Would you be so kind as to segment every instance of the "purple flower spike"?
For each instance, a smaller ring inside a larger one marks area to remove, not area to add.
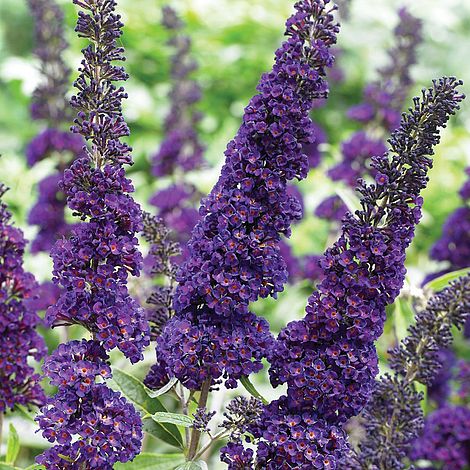
[[[0,200],[0,349],[0,415],[13,408],[17,404],[26,406],[43,404],[45,400],[44,393],[39,383],[40,377],[28,363],[28,358],[33,358],[38,361],[46,354],[45,346],[41,337],[36,333],[35,327],[40,322],[33,305],[29,301],[37,284],[32,274],[25,272],[22,265],[25,245],[24,234],[10,223],[11,216],[5,204]],[[7,189],[0,183],[0,199]]]
[[[194,229],[188,245],[190,256],[180,269],[174,303],[176,315],[167,325],[158,341],[157,350],[158,360],[167,367],[167,371],[192,389],[199,389],[203,382],[223,376],[229,387],[235,386],[237,379],[260,368],[260,360],[266,353],[272,341],[266,322],[249,313],[248,304],[262,297],[275,296],[282,290],[287,278],[286,265],[280,254],[280,235],[289,236],[291,223],[301,217],[300,202],[287,194],[287,181],[305,178],[308,170],[308,156],[302,152],[302,146],[314,140],[315,128],[308,115],[315,101],[327,95],[327,85],[324,79],[325,69],[334,62],[328,48],[336,41],[337,26],[324,1],[304,0],[296,4],[296,13],[287,22],[287,39],[276,53],[274,69],[263,76],[257,88],[259,92],[245,109],[242,126],[234,140],[228,144],[225,163],[219,180],[200,208],[201,220]]]
[[[72,341],[59,347],[44,364],[44,371],[59,392],[46,403],[37,419],[43,436],[55,445],[35,459],[49,470],[94,468],[102,470],[112,470],[114,463],[130,461],[140,452],[142,437],[142,423],[139,413],[125,399],[101,382],[111,376],[107,352],[118,347],[132,363],[142,360],[144,348],[150,343],[149,326],[144,312],[130,296],[127,287],[128,275],[139,276],[142,263],[136,235],[143,227],[141,209],[129,194],[135,191],[130,180],[126,178],[124,164],[132,164],[131,148],[120,139],[130,133],[121,111],[121,101],[127,96],[123,87],[117,87],[114,82],[128,79],[124,69],[112,63],[117,60],[124,60],[123,50],[118,44],[123,25],[115,11],[116,1],[72,0],[81,7],[76,30],[79,36],[88,39],[91,44],[84,49],[79,78],[75,82],[78,93],[70,102],[78,111],[72,130],[81,134],[89,144],[85,156],[76,160],[64,173],[60,186],[67,198],[67,205],[80,220],[68,237],[57,241],[51,253],[54,261],[53,281],[62,288],[59,300],[47,309],[46,320],[51,326],[79,324],[90,330],[93,340]]]
[[[370,397],[378,369],[378,360],[374,342],[382,334],[385,317],[385,307],[393,302],[402,287],[405,274],[405,251],[413,238],[415,225],[420,221],[422,200],[419,194],[427,183],[427,173],[432,163],[429,157],[439,140],[439,130],[457,110],[463,97],[456,89],[461,83],[453,78],[445,78],[434,82],[432,88],[423,91],[422,100],[416,98],[412,107],[390,139],[391,153],[373,159],[373,167],[376,172],[387,176],[388,181],[383,184],[360,185],[362,210],[345,217],[341,236],[332,248],[328,249],[321,260],[324,279],[309,299],[304,320],[291,322],[281,333],[269,359],[271,363],[270,375],[273,386],[287,383],[287,394],[284,405],[297,421],[306,415],[315,422],[318,415],[330,425],[341,427],[349,418],[360,413]],[[275,426],[266,427],[261,420],[262,440],[258,447],[262,458],[267,460],[263,468],[278,468],[277,457],[284,447],[285,434],[281,431],[287,417],[286,411],[275,420]],[[332,457],[328,468],[343,468],[338,464],[337,455],[348,451],[342,437],[334,437],[341,449],[330,444],[320,456]],[[305,449],[288,455],[294,469],[309,464],[311,456]],[[306,432],[306,423],[300,427],[299,432]],[[418,139],[410,140],[410,135],[418,135]]]

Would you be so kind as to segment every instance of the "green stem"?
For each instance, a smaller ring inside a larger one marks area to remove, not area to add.
[[[189,448],[188,453],[188,462],[194,459],[197,453],[198,448],[201,435],[201,431],[197,430],[193,428],[191,435]],[[207,404],[209,393],[210,388],[212,380],[211,377],[204,382],[202,386],[198,404],[198,407],[205,409]]]
[[[0,447],[1,449],[2,441],[2,437],[3,426],[4,414],[2,413],[0,413]]]

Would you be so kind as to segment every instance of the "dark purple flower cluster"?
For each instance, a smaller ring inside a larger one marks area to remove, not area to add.
[[[422,435],[413,444],[410,457],[415,460],[424,459],[430,461],[435,465],[446,470],[464,470],[470,463],[470,408],[461,406],[446,406],[435,411],[427,417]]]
[[[438,351],[436,359],[441,365],[432,382],[428,388],[428,397],[440,407],[444,405],[449,397],[451,392],[450,380],[453,378],[453,369],[456,364],[456,357],[454,352],[449,349],[443,349]]]
[[[434,295],[429,301],[425,308],[417,312],[414,324],[408,330],[408,336],[395,348],[390,351],[389,364],[394,373],[391,377],[388,373],[377,381],[373,392],[362,415],[366,434],[359,447],[359,453],[355,453],[345,466],[346,469],[361,470],[373,468],[392,468],[397,470],[408,468],[405,464],[407,457],[417,448],[412,444],[421,433],[424,423],[422,406],[423,394],[417,390],[416,384],[420,383],[429,387],[441,373],[443,361],[442,351],[449,348],[453,340],[452,331],[454,327],[461,328],[465,320],[470,314],[470,276],[466,276],[454,282],[448,287]]]
[[[39,61],[41,75],[44,79],[34,92],[31,113],[33,119],[45,120],[52,124],[61,124],[70,117],[70,110],[65,98],[69,88],[69,80],[70,71],[63,57],[64,52],[69,46],[65,39],[64,24],[64,16],[62,10],[55,0],[28,0],[29,9],[34,20],[35,32],[35,54]]]
[[[372,157],[382,155],[388,150],[385,144],[386,135],[398,127],[404,103],[413,82],[410,73],[411,66],[416,62],[416,50],[421,40],[421,21],[411,15],[406,8],[401,8],[398,13],[399,22],[394,31],[396,44],[388,53],[390,60],[387,66],[379,70],[379,77],[377,81],[364,87],[363,103],[350,109],[348,116],[352,119],[366,126],[354,134],[342,144],[342,160],[327,172],[333,181],[342,181],[351,187],[355,187],[358,178],[369,175],[375,178],[376,174],[370,163]],[[347,210],[339,197],[334,196],[324,201],[317,209],[315,213],[318,217],[329,220],[341,220]]]
[[[262,359],[271,345],[272,339],[267,321],[251,313],[242,314],[219,318],[215,316],[213,310],[207,306],[203,306],[194,311],[189,310],[183,314],[179,314],[169,321],[158,339],[157,358],[170,376],[176,376],[188,389],[197,390],[208,378],[216,379],[223,377],[228,388],[235,388],[239,378],[258,372],[263,368]],[[156,372],[161,373],[159,367],[151,370],[150,377]]]
[[[65,345],[46,361],[45,369],[46,373],[51,373],[52,383],[59,386],[57,394],[42,408],[40,416],[36,418],[43,435],[49,442],[57,444],[39,456],[36,461],[50,470],[93,468],[104,470],[111,470],[116,462],[127,462],[140,452],[142,436],[142,423],[139,413],[120,394],[110,389],[106,385],[94,382],[97,376],[106,377],[110,375],[109,367],[104,360],[107,356],[98,342],[71,342]],[[62,383],[68,380],[67,384]]]
[[[43,391],[39,384],[40,379],[28,362],[29,357],[39,361],[45,354],[45,346],[40,336],[36,333],[35,328],[39,321],[36,311],[28,301],[37,285],[33,275],[24,271],[22,264],[25,245],[24,234],[10,223],[11,216],[5,204],[0,199],[0,351],[0,415],[18,404],[27,406],[32,405],[41,405],[45,399]],[[0,183],[0,198],[4,195],[6,188]]]
[[[463,96],[455,89],[462,83],[452,78],[444,78],[434,83],[432,88],[423,91],[422,100],[416,98],[412,107],[390,139],[391,153],[373,159],[374,170],[381,176],[380,182],[368,185],[362,181],[360,188],[362,210],[345,217],[341,236],[331,249],[327,250],[321,261],[325,277],[309,300],[304,319],[290,323],[281,333],[269,359],[272,365],[270,373],[273,386],[288,383],[286,406],[290,413],[301,416],[305,413],[317,414],[333,425],[342,425],[347,419],[360,413],[370,397],[378,369],[374,341],[381,335],[385,319],[385,307],[393,302],[402,287],[405,274],[405,251],[413,238],[414,228],[420,219],[422,199],[419,195],[427,183],[427,172],[433,163],[429,157],[439,140],[439,130],[455,112]],[[272,439],[265,444],[271,448],[271,455],[275,455],[280,442]],[[304,455],[304,465],[309,457]],[[412,141],[409,136],[418,136]]]
[[[54,281],[64,289],[56,304],[47,309],[46,321],[51,325],[81,324],[94,334],[96,339],[102,342],[107,351],[117,347],[134,363],[142,358],[142,349],[149,344],[148,324],[143,311],[130,296],[126,287],[128,275],[139,275],[142,259],[135,234],[142,229],[141,210],[129,194],[134,188],[120,165],[107,164],[102,168],[93,168],[88,158],[76,160],[65,172],[61,186],[67,196],[68,206],[86,222],[74,228],[69,238],[58,241],[52,251],[54,262]]]
[[[172,231],[171,236],[176,239],[182,248],[184,255],[187,255],[186,245],[189,240],[192,230],[200,218],[198,211],[195,207],[195,203],[199,198],[199,193],[193,185],[185,183],[175,183],[166,188],[160,190],[155,193],[150,200],[150,203],[157,208],[157,214]]]
[[[43,80],[34,92],[31,113],[33,119],[39,119],[47,122],[47,128],[38,134],[29,144],[26,150],[27,161],[30,168],[45,158],[56,158],[56,172],[39,183],[39,199],[30,212],[28,222],[38,227],[38,233],[32,243],[31,252],[36,253],[42,251],[49,252],[57,239],[65,235],[70,229],[65,220],[66,197],[58,190],[58,183],[66,166],[71,161],[82,154],[83,142],[81,137],[60,129],[70,116],[70,109],[65,97],[68,90],[70,71],[63,59],[63,53],[68,46],[64,36],[64,17],[61,8],[52,0],[29,0],[29,6],[34,19],[36,48],[35,53],[39,60],[41,73]]]
[[[244,449],[240,442],[235,441],[222,449],[222,461],[229,463],[229,470],[260,468],[268,470],[289,469],[321,469],[330,470],[339,468],[338,464],[344,450],[347,445],[346,440],[347,436],[340,426],[330,424],[320,416],[313,412],[298,413],[290,410],[286,397],[282,398],[267,405],[258,420],[258,424],[249,428],[255,439],[259,439],[256,457],[256,468],[252,465],[253,451]],[[275,447],[269,444],[273,442],[277,443]],[[246,466],[241,466],[240,462],[244,462]]]
[[[117,87],[114,82],[128,79],[124,69],[112,62],[124,60],[123,49],[118,47],[123,25],[115,11],[116,1],[72,0],[81,7],[76,29],[78,36],[89,39],[90,43],[84,50],[79,77],[74,84],[79,93],[70,102],[79,111],[72,131],[81,134],[90,144],[84,157],[76,160],[65,172],[60,186],[66,195],[68,206],[81,221],[71,232],[70,236],[57,241],[52,251],[54,263],[54,282],[62,288],[60,299],[47,310],[46,319],[51,326],[81,324],[92,333],[93,341],[74,341],[60,347],[45,364],[44,371],[58,388],[58,393],[47,402],[38,421],[44,436],[56,445],[39,456],[36,461],[48,469],[81,468],[113,469],[114,463],[132,460],[140,451],[142,436],[142,423],[139,414],[122,396],[96,380],[108,378],[111,373],[107,360],[107,352],[117,347],[133,362],[141,360],[143,348],[149,344],[149,327],[144,312],[129,295],[127,281],[129,275],[139,276],[142,263],[136,235],[143,227],[140,207],[129,194],[135,189],[125,175],[124,164],[132,164],[131,148],[120,139],[130,133],[122,114],[122,100],[127,96],[123,87]]]
[[[199,388],[206,379],[229,375],[228,386],[235,386],[237,379],[261,368],[261,360],[272,340],[267,323],[248,312],[249,303],[261,297],[275,296],[282,290],[287,278],[287,271],[279,250],[280,235],[290,235],[290,224],[302,214],[298,200],[288,195],[286,188],[288,180],[305,178],[308,168],[308,158],[301,150],[304,144],[315,141],[314,128],[308,114],[314,101],[325,96],[328,87],[324,78],[325,68],[333,63],[328,47],[335,42],[338,29],[323,0],[304,0],[296,4],[297,13],[288,20],[286,34],[288,38],[276,53],[274,69],[263,76],[258,86],[258,93],[246,108],[241,128],[226,150],[226,161],[217,185],[203,202],[200,212],[202,219],[195,227],[189,246],[190,256],[180,270],[174,304],[177,315],[167,325],[158,341],[157,354],[168,370],[190,388]]]

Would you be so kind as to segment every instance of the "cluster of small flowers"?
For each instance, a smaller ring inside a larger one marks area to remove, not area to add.
[[[291,411],[285,397],[279,399],[266,406],[255,424],[250,426],[250,433],[259,441],[256,457],[256,467],[253,466],[253,450],[244,448],[240,441],[236,440],[230,443],[222,449],[222,461],[227,463],[230,470],[256,468],[262,468],[267,470],[288,469],[335,469],[347,445],[345,432],[338,426],[330,424],[320,416],[311,412],[300,413]],[[269,445],[275,441],[276,446]]]
[[[299,200],[287,195],[287,181],[304,178],[308,170],[308,157],[300,151],[304,144],[315,141],[314,127],[308,115],[313,102],[326,95],[327,85],[324,79],[325,68],[334,62],[327,48],[335,42],[338,28],[322,0],[304,0],[296,3],[297,13],[287,21],[287,39],[276,53],[274,69],[263,76],[258,86],[258,93],[247,106],[240,130],[225,152],[226,160],[219,181],[203,203],[200,212],[202,219],[195,227],[189,246],[190,256],[180,270],[174,305],[177,314],[167,325],[158,341],[157,356],[170,373],[191,389],[198,389],[204,381],[224,376],[231,388],[241,376],[258,371],[262,366],[260,359],[265,356],[272,339],[267,322],[248,312],[248,304],[260,297],[274,296],[282,290],[287,278],[287,271],[279,250],[280,235],[289,235],[291,222],[301,216]]]
[[[422,442],[421,446],[414,443],[422,430],[424,423],[421,405],[423,394],[417,391],[416,382],[429,386],[434,382],[441,369],[442,350],[449,347],[453,340],[452,331],[453,327],[461,328],[466,317],[470,315],[470,276],[466,276],[454,282],[448,287],[431,298],[425,308],[417,312],[415,322],[408,330],[408,336],[395,348],[390,351],[389,363],[394,373],[393,377],[387,374],[376,382],[374,391],[363,413],[365,432],[365,437],[360,444],[360,452],[350,459],[351,464],[346,467],[356,470],[371,468],[391,468],[399,470],[405,468],[404,460],[408,457],[419,458],[424,457],[423,449],[429,442],[426,430],[417,442]],[[446,436],[442,435],[437,440],[446,440]],[[439,409],[449,409],[453,407],[445,406]]]
[[[170,34],[168,44],[175,52],[172,59],[171,70],[172,88],[169,95],[171,106],[165,121],[164,129],[165,137],[158,151],[152,158],[152,174],[157,177],[178,175],[180,182],[185,173],[200,168],[203,164],[203,155],[206,147],[200,141],[197,128],[202,117],[201,113],[195,110],[195,106],[201,97],[201,91],[199,85],[191,78],[191,74],[197,69],[197,63],[190,58],[191,38],[182,33],[185,25],[178,16],[175,10],[169,6],[164,6],[163,11],[163,24]],[[173,231],[184,251],[192,230],[199,218],[197,210],[194,206],[200,196],[194,185],[187,183],[176,183],[155,193],[149,202],[158,209],[158,214]]]
[[[114,82],[128,79],[124,69],[112,63],[117,60],[124,60],[123,48],[116,46],[122,34],[123,23],[115,12],[116,0],[72,0],[85,11],[80,11],[76,29],[79,36],[89,39],[91,43],[84,49],[80,75],[75,83],[78,93],[70,102],[79,111],[72,130],[82,135],[91,145],[85,156],[74,161],[65,172],[60,186],[66,195],[68,206],[83,221],[71,231],[70,236],[57,241],[52,251],[54,263],[54,282],[62,288],[59,300],[47,310],[46,319],[51,326],[81,324],[92,333],[92,341],[73,341],[61,346],[46,362],[44,371],[58,388],[57,394],[49,400],[37,420],[44,436],[56,445],[39,456],[36,461],[48,469],[83,468],[112,469],[115,462],[129,461],[141,451],[142,423],[138,412],[117,393],[98,381],[110,377],[107,352],[117,347],[134,363],[141,360],[143,348],[149,344],[149,329],[144,312],[129,295],[127,281],[129,275],[139,276],[142,263],[136,235],[143,227],[140,207],[129,195],[135,189],[125,175],[124,164],[132,164],[131,148],[120,140],[130,132],[122,115],[122,99],[127,97],[123,87],[116,88]]]
[[[387,150],[385,143],[386,136],[399,125],[403,105],[413,82],[410,75],[411,66],[416,62],[416,50],[421,40],[421,21],[411,15],[406,8],[401,8],[398,13],[399,21],[395,31],[396,46],[389,51],[390,64],[379,70],[379,77],[377,81],[366,86],[364,90],[364,102],[350,109],[348,117],[366,126],[354,134],[342,144],[342,161],[328,171],[330,178],[334,181],[343,181],[349,186],[355,188],[358,178],[368,175],[375,177],[375,171],[370,165],[370,159],[374,156],[383,155]],[[314,214],[320,218],[335,221],[341,221],[348,209],[338,196],[332,196],[323,201],[317,208]],[[382,132],[378,137],[378,130]]]
[[[442,468],[448,470],[464,470],[470,463],[470,408],[462,406],[446,406],[435,411],[427,417],[422,435],[417,440],[413,442],[410,457],[414,460],[424,459],[433,463],[438,468]]]
[[[46,451],[37,458],[37,462],[52,470],[87,468],[94,468],[102,470],[111,470],[116,462],[124,462],[130,460],[140,451],[142,436],[142,425],[140,416],[131,404],[127,403],[125,399],[102,383],[96,383],[96,377],[107,378],[111,376],[110,368],[107,362],[108,356],[99,343],[93,340],[88,341],[82,340],[61,345],[45,362],[44,371],[51,378],[51,384],[58,386],[58,393],[46,403],[37,419],[39,426],[43,431],[42,435],[50,442],[59,444]]]
[[[403,283],[405,274],[405,251],[413,238],[414,228],[420,219],[422,200],[418,193],[427,185],[427,172],[433,162],[428,157],[439,140],[439,130],[455,112],[463,96],[455,89],[462,83],[452,78],[444,78],[434,83],[432,88],[423,91],[422,100],[415,98],[414,106],[390,139],[391,153],[372,159],[377,176],[375,184],[367,185],[362,181],[359,189],[363,209],[345,218],[341,237],[325,254],[321,261],[326,276],[309,300],[305,318],[291,323],[281,332],[269,359],[271,363],[270,376],[274,387],[285,382],[288,386],[284,412],[276,417],[280,424],[289,412],[301,416],[305,413],[320,416],[331,424],[340,427],[349,418],[360,413],[370,397],[378,369],[374,341],[381,335],[385,319],[385,307],[394,301]],[[283,442],[271,438],[262,445],[268,446],[273,460]],[[409,145],[411,135],[420,136]],[[308,456],[304,454],[304,465],[308,464]],[[300,455],[292,465],[299,465]],[[260,419],[260,428],[264,429],[264,422]]]
[[[39,322],[39,318],[32,306],[28,301],[37,285],[33,275],[24,271],[22,264],[25,245],[24,234],[10,223],[11,216],[5,204],[0,200],[0,352],[0,415],[18,404],[27,406],[32,405],[40,405],[44,403],[45,397],[39,382],[40,378],[28,363],[30,357],[39,361],[46,353],[42,339],[34,329]],[[7,189],[0,183],[0,199]]]
[[[65,172],[61,187],[67,196],[69,207],[84,220],[89,220],[75,227],[68,239],[59,240],[51,251],[54,261],[54,281],[64,289],[56,304],[47,309],[46,321],[51,325],[81,324],[95,335],[96,339],[102,342],[107,351],[117,347],[133,362],[140,361],[143,348],[149,344],[148,325],[143,311],[129,295],[126,284],[128,275],[138,275],[143,259],[137,247],[138,242],[135,233],[142,228],[140,208],[128,193],[134,190],[131,182],[125,176],[125,170],[120,166],[108,164],[102,168],[91,168],[89,158],[76,160]]]
[[[27,147],[26,153],[28,165],[32,167],[40,161],[47,158],[57,158],[55,173],[41,180],[38,189],[39,196],[37,202],[30,212],[28,222],[38,227],[38,233],[31,246],[32,253],[49,252],[56,240],[67,233],[70,228],[65,220],[65,211],[66,203],[64,195],[58,190],[58,182],[61,178],[64,168],[74,159],[82,154],[83,144],[82,138],[60,128],[70,115],[68,104],[65,98],[68,88],[68,79],[70,71],[63,59],[63,52],[68,46],[64,36],[64,19],[62,9],[52,0],[29,0],[29,5],[35,26],[36,55],[40,62],[40,70],[43,80],[34,92],[31,113],[33,119],[44,120],[47,124],[47,128],[34,137]]]

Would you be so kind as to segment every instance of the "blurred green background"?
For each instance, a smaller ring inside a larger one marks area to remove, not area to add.
[[[188,176],[206,194],[217,179],[226,143],[235,135],[245,106],[254,92],[261,73],[270,69],[274,52],[282,39],[285,21],[292,9],[293,1],[264,0],[174,0],[169,3],[180,12],[187,23],[187,31],[193,40],[193,54],[201,67],[194,75],[203,88],[203,98],[198,108],[206,114],[201,127],[202,139],[207,145],[208,169]],[[293,229],[292,246],[298,255],[321,252],[327,242],[328,225],[311,217],[313,210],[325,195],[334,192],[334,187],[324,176],[324,170],[339,158],[339,143],[358,127],[346,119],[345,113],[349,106],[360,102],[363,85],[375,77],[375,70],[386,61],[386,50],[394,43],[393,30],[397,21],[396,11],[404,2],[393,0],[351,0],[350,17],[343,22],[338,44],[343,51],[336,64],[344,71],[345,82],[331,85],[331,95],[326,107],[313,113],[313,118],[323,125],[328,136],[324,162],[300,186],[306,200],[306,219]],[[41,124],[32,122],[29,116],[29,99],[39,79],[36,60],[32,55],[33,24],[24,0],[0,0],[0,155],[0,180],[11,188],[5,198],[14,213],[16,223],[32,238],[35,230],[25,224],[27,213],[35,201],[37,182],[52,170],[53,162],[43,161],[32,170],[27,169],[24,153],[26,144],[41,128]],[[130,139],[136,163],[129,172],[137,188],[136,197],[145,208],[150,194],[165,181],[155,181],[149,171],[149,158],[162,141],[162,124],[168,105],[166,95],[169,88],[169,51],[165,45],[166,33],[160,24],[162,0],[119,0],[119,9],[126,25],[122,42],[128,57],[126,66],[131,78],[126,85],[129,96],[124,111],[132,133]],[[445,133],[437,152],[429,186],[425,193],[424,217],[408,255],[409,286],[418,286],[424,274],[438,270],[439,266],[428,259],[428,249],[439,237],[443,221],[460,203],[457,192],[465,178],[463,169],[470,164],[470,103],[466,102]],[[470,65],[467,57],[470,46],[470,3],[466,0],[416,0],[407,7],[424,22],[424,43],[419,47],[418,60],[412,74],[416,82],[412,95],[416,94],[434,78],[454,74],[465,81],[464,91],[470,94]],[[254,308],[269,317],[275,331],[279,330],[287,320],[302,316],[310,286],[288,286],[278,302],[264,301]],[[75,9],[71,1],[60,1],[66,13],[70,46],[66,56],[74,70],[79,62],[81,42],[74,35]],[[46,255],[26,258],[27,267],[41,279],[50,278],[51,263]],[[34,447],[44,445],[43,441],[24,423],[23,442]],[[255,380],[267,396],[271,394],[264,375]],[[136,375],[142,375],[153,358],[150,350],[147,362],[137,366]],[[385,335],[380,349],[384,350],[394,337]],[[51,347],[58,337],[50,337]]]

